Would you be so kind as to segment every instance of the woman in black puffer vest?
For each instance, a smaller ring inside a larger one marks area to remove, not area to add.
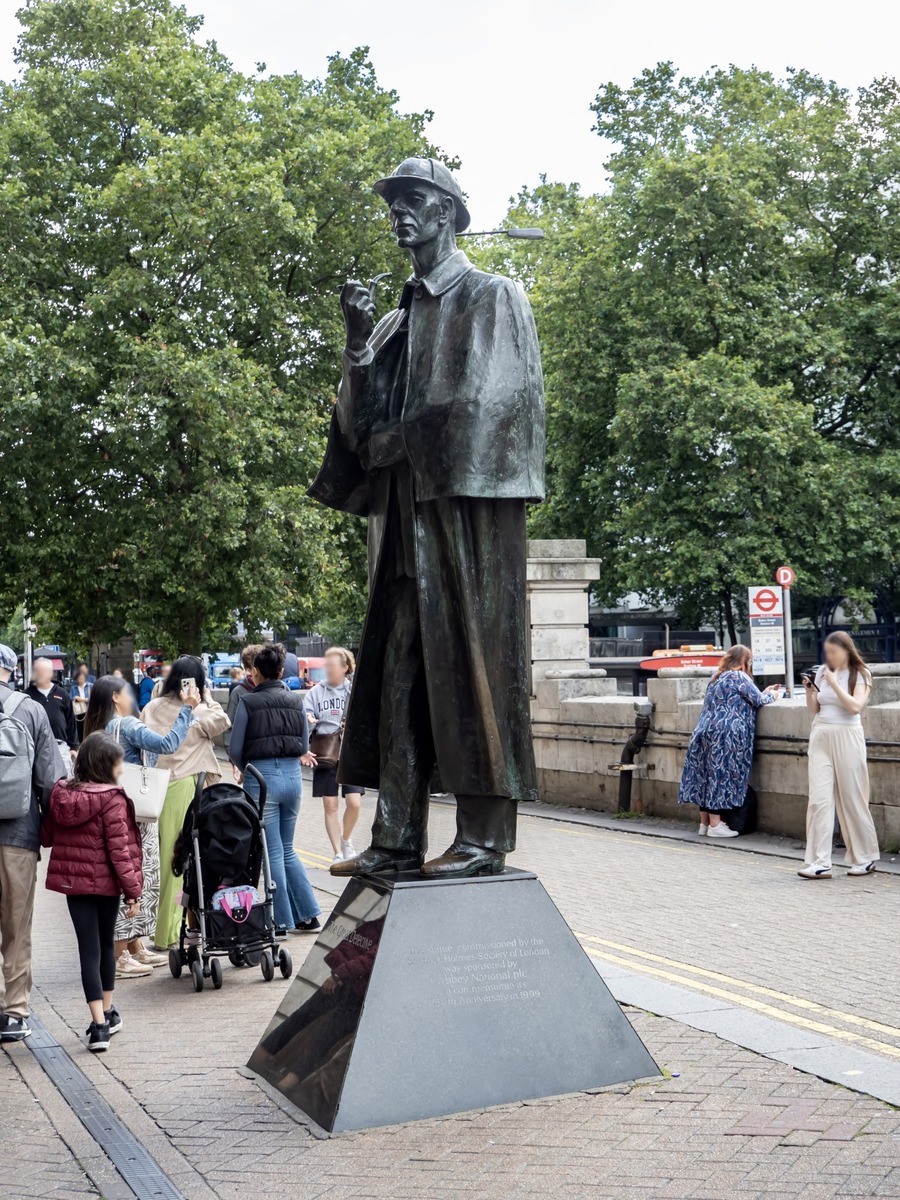
[[[302,778],[299,758],[308,751],[308,725],[299,693],[288,690],[281,681],[286,651],[280,643],[267,643],[254,657],[251,673],[255,686],[253,691],[245,691],[235,712],[229,747],[235,778],[252,797],[259,798],[259,785],[252,776],[244,779],[244,769],[251,763],[266,779],[267,795],[263,818],[272,877],[276,887],[274,902],[276,924],[296,933],[318,932],[320,909],[302,863],[294,850],[294,839],[302,792]]]

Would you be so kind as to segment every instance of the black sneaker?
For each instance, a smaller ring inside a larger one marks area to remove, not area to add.
[[[108,1050],[110,1039],[110,1026],[108,1022],[97,1024],[92,1022],[89,1028],[89,1035],[88,1047],[89,1051],[96,1053]]]
[[[318,934],[321,930],[321,926],[317,916],[307,921],[297,923],[293,932],[300,934]]]
[[[111,1036],[121,1031],[123,1024],[122,1019],[113,1003],[109,1010],[105,1010],[106,1023],[109,1027],[109,1035]],[[85,1035],[90,1037],[93,1024],[90,1024],[85,1031]]]
[[[25,1040],[32,1032],[26,1018],[20,1018],[0,1013],[0,1042],[15,1042]]]

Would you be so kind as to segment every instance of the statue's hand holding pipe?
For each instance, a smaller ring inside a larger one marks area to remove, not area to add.
[[[375,301],[367,286],[357,280],[348,280],[341,290],[340,299],[347,335],[347,349],[357,353],[364,351],[374,328]]]

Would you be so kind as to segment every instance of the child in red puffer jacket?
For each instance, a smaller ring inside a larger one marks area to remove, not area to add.
[[[52,846],[46,882],[47,889],[65,893],[78,944],[82,982],[92,1021],[87,1031],[89,1050],[95,1052],[108,1050],[110,1036],[120,1030],[123,1022],[113,1003],[115,968],[114,931],[121,898],[124,894],[130,917],[138,913],[142,888],[142,844],[132,802],[121,787],[123,752],[117,740],[102,731],[87,736],[77,754],[72,781],[60,780],[54,787],[49,800],[49,813],[42,826],[42,843]]]

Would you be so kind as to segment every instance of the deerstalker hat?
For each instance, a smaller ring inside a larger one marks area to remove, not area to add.
[[[430,157],[415,156],[405,160],[387,177],[378,180],[373,186],[373,191],[390,203],[397,191],[418,181],[427,182],[453,199],[456,211],[455,231],[460,234],[471,224],[471,218],[463,199],[461,188],[452,173],[443,163]]]

